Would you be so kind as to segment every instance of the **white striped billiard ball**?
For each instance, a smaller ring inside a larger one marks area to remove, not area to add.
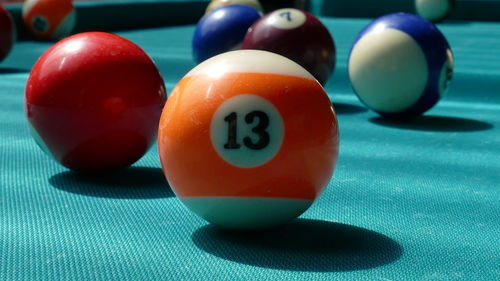
[[[420,16],[430,21],[440,21],[450,14],[455,5],[456,0],[415,0],[414,4],[416,13]]]
[[[350,52],[348,63],[348,73],[354,91],[360,100],[368,107],[385,117],[410,117],[419,115],[433,107],[439,100],[446,90],[452,74],[453,64],[453,59],[450,47],[444,35],[438,30],[434,24],[416,15],[404,13],[394,13],[377,18],[360,32]]]
[[[207,14],[216,9],[224,6],[237,4],[235,5],[242,5],[254,8],[255,9],[261,13],[265,13],[262,6],[258,0],[212,0],[209,4],[206,9],[205,14]]]

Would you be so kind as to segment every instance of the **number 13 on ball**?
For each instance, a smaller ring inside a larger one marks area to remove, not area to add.
[[[338,130],[336,117],[328,97],[318,81],[302,67],[285,57],[265,51],[243,50],[225,53],[207,60],[190,71],[178,84],[167,101],[160,121],[158,145],[163,170],[174,192],[189,209],[211,223],[227,228],[240,229],[252,229],[270,227],[290,221],[308,209],[330,181],[338,155]]]

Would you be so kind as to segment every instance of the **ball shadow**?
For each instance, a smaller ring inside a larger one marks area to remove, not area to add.
[[[0,74],[5,74],[22,73],[29,73],[30,71],[30,70],[18,68],[0,67]]]
[[[363,107],[349,104],[334,102],[332,102],[332,104],[336,113],[339,114],[355,114],[362,113],[367,111],[367,109]]]
[[[444,132],[463,132],[482,131],[491,129],[495,126],[486,122],[463,118],[436,116],[420,116],[410,119],[394,119],[379,117],[370,118],[370,122],[383,126],[396,128],[427,131]]]
[[[220,258],[244,264],[268,268],[297,271],[326,272],[361,270],[381,266],[396,261],[403,253],[402,247],[395,241],[388,237],[370,230],[343,224],[323,221],[303,219],[297,219],[292,223],[270,230],[254,232],[242,232],[227,230],[211,225],[207,225],[200,228],[192,234],[192,240],[197,247]]]
[[[54,175],[49,179],[49,183],[56,188],[67,192],[94,197],[116,198],[127,199],[145,199],[174,197],[175,196],[164,176],[163,171],[159,168],[137,167],[130,167],[108,174],[88,174],[69,171],[62,172]]]

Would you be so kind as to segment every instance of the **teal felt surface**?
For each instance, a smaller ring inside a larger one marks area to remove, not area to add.
[[[336,71],[326,88],[336,108],[340,129],[340,155],[334,177],[321,197],[301,218],[288,225],[269,231],[254,233],[238,233],[223,231],[209,225],[189,212],[174,196],[163,176],[155,146],[131,168],[108,176],[86,176],[73,173],[60,166],[42,152],[30,135],[23,112],[23,92],[29,70],[36,59],[51,43],[19,41],[11,54],[0,66],[0,251],[0,280],[18,281],[35,280],[333,280],[500,280],[500,224],[500,60],[500,24],[467,22],[447,23],[438,25],[448,38],[455,54],[455,74],[450,90],[438,105],[421,118],[409,123],[386,122],[363,107],[351,91],[346,72],[347,54],[356,34],[369,21],[356,19],[323,19],[335,38],[338,50]],[[169,93],[175,84],[194,64],[191,57],[190,41],[194,25],[119,32],[143,47],[156,62],[164,77]]]

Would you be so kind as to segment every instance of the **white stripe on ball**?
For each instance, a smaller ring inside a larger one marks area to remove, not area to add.
[[[287,75],[301,77],[313,80],[316,80],[309,72],[299,65],[291,60],[280,55],[265,51],[255,50],[238,50],[234,51],[228,52],[215,56],[203,62],[191,70],[186,76],[203,75],[207,75],[213,77],[221,77],[226,73],[263,73]]]
[[[424,52],[415,40],[407,34],[399,30],[382,28],[365,34],[354,46],[349,60],[349,76],[354,89],[362,101],[373,109],[384,112],[400,112],[412,106],[423,94],[428,78],[428,66]]]

